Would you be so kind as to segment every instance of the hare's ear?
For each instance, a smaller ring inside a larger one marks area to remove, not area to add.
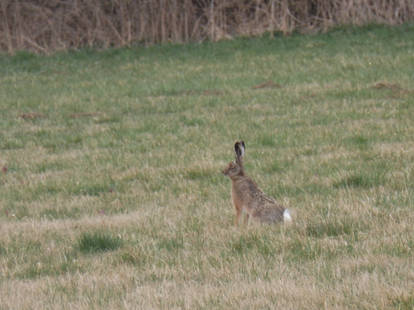
[[[244,156],[245,150],[245,146],[244,141],[237,141],[234,146],[236,155],[236,160],[239,161]]]

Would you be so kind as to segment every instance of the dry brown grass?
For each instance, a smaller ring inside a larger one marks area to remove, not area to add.
[[[310,32],[327,29],[337,25],[351,24],[358,25],[375,23],[395,25],[414,20],[414,3],[410,0],[377,1],[359,0],[335,0],[331,1],[319,0],[261,0],[249,1],[229,0],[225,1],[209,0],[179,0],[169,1],[165,0],[147,1],[143,0],[125,1],[112,0],[108,1],[93,0],[89,1],[76,0],[70,1],[54,0],[46,1],[24,0],[2,0],[0,6],[0,50],[13,53],[17,50],[27,50],[43,53],[49,53],[57,50],[74,49],[82,47],[100,47],[123,46],[140,43],[147,44],[171,42],[181,42],[228,39],[237,36],[259,35],[268,32],[280,32],[287,34],[295,30]]]

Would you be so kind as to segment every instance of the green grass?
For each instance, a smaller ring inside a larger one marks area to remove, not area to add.
[[[413,305],[414,197],[414,84],[414,26],[406,25],[391,28],[379,26],[339,28],[324,34],[245,38],[224,42],[60,53],[46,57],[19,51],[15,56],[0,55],[0,309],[47,309],[66,308],[89,309],[158,308],[211,309],[411,309]],[[249,227],[235,227],[229,180],[220,173],[227,163],[234,159],[233,144],[239,138],[246,142],[245,170],[263,190],[294,211],[294,223],[289,226],[253,225]]]
[[[118,249],[122,244],[122,240],[118,237],[114,237],[110,235],[98,232],[99,233],[85,233],[79,238],[78,243],[79,250],[84,253],[92,253],[110,251]]]

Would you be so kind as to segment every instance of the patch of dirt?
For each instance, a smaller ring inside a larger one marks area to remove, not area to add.
[[[253,86],[252,89],[256,89],[271,88],[279,88],[283,87],[281,85],[270,80],[265,82],[264,82],[260,84]]]
[[[403,88],[398,84],[396,83],[378,82],[372,86],[372,88],[380,90],[391,90],[393,99],[394,98],[399,98],[402,96],[412,93],[414,92]]]
[[[372,86],[372,87],[376,89],[390,89],[394,91],[398,91],[402,90],[401,86],[399,84],[382,82],[379,82]]]
[[[33,120],[41,118],[45,118],[47,116],[41,113],[34,112],[30,112],[28,113],[22,113],[18,116],[21,118],[25,120]]]
[[[208,95],[219,96],[224,94],[224,92],[219,90],[205,90],[200,94],[204,95]]]

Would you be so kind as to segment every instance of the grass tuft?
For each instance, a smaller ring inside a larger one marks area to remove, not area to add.
[[[173,252],[175,253],[180,250],[184,248],[184,240],[182,236],[178,235],[170,238],[162,238],[158,241],[157,245],[159,250],[163,249],[169,252]]]
[[[207,169],[202,167],[194,167],[196,168],[191,168],[187,170],[186,177],[190,180],[210,180],[218,178],[220,175],[219,169],[215,170],[211,169]]]
[[[352,220],[335,220],[327,222],[319,223],[311,223],[306,226],[306,232],[307,236],[312,237],[319,238],[330,237],[347,236],[351,236],[354,240],[358,235],[361,230],[360,224]]]
[[[377,182],[371,177],[364,175],[356,174],[358,175],[353,175],[345,178],[335,183],[334,182],[334,187],[337,188],[369,188],[380,184]]]
[[[127,264],[132,265],[137,267],[141,267],[145,265],[148,261],[147,256],[143,255],[139,249],[129,249],[120,254],[120,258],[121,262]]]
[[[411,295],[405,296],[404,295],[402,296],[395,297],[390,300],[392,305],[393,309],[404,310],[412,310],[414,307],[414,295]]]
[[[369,139],[366,137],[361,135],[357,135],[352,137],[351,137],[346,140],[347,144],[354,146],[362,150],[366,150],[369,145]]]
[[[268,147],[272,147],[276,146],[276,139],[275,135],[271,134],[263,134],[259,137],[258,142],[263,146]]]
[[[83,253],[93,253],[111,251],[118,249],[122,246],[122,239],[119,237],[115,237],[111,235],[106,233],[98,232],[91,233],[87,232],[82,234],[78,240],[77,245],[78,249]]]
[[[276,254],[276,249],[271,240],[264,235],[260,235],[256,233],[251,233],[244,235],[244,234],[238,237],[233,239],[229,242],[229,246],[232,252],[240,256],[253,255],[259,255],[265,257],[272,257]]]
[[[330,248],[324,249],[320,243],[316,242],[312,242],[308,239],[303,240],[295,239],[288,244],[288,249],[287,256],[289,260],[295,263],[300,262],[315,261],[319,259],[323,256],[330,257],[328,258],[333,259],[337,256]]]

